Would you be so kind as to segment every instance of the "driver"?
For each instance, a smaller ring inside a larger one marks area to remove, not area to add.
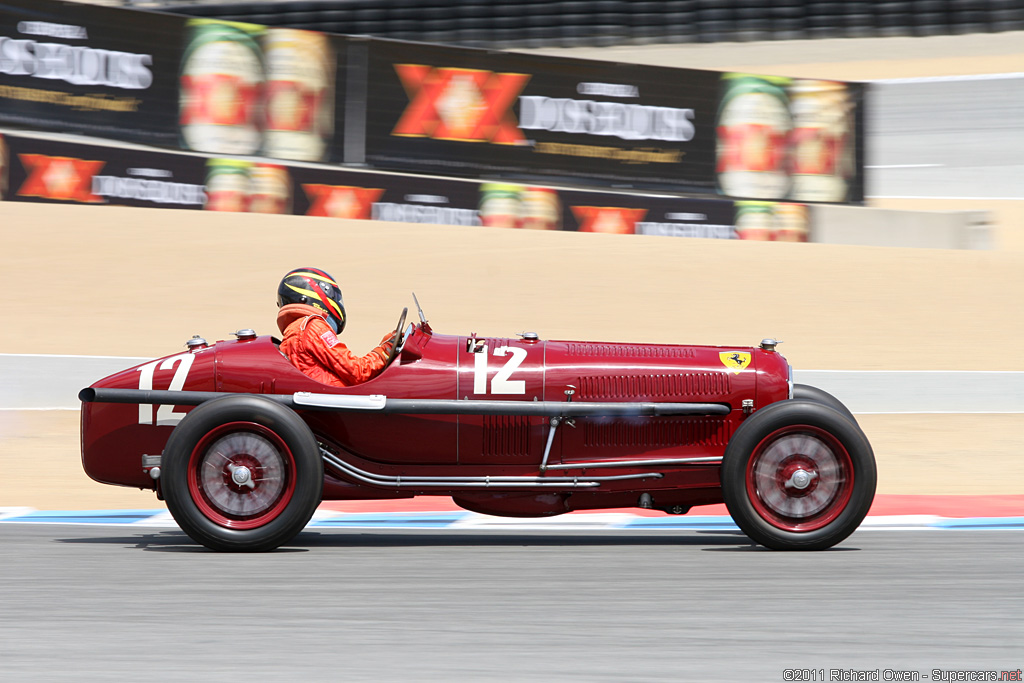
[[[284,336],[279,350],[303,373],[320,383],[341,387],[355,385],[371,379],[382,371],[394,346],[394,332],[389,333],[375,349],[361,357],[354,355],[337,336],[344,328],[346,320],[342,296],[337,282],[325,271],[315,268],[298,268],[285,275],[278,288],[278,326]]]

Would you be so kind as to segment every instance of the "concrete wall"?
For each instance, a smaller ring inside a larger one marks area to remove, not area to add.
[[[991,229],[992,217],[987,211],[959,211],[931,212],[831,205],[812,205],[809,212],[812,226],[811,240],[817,243],[941,249],[993,249],[993,238]]]

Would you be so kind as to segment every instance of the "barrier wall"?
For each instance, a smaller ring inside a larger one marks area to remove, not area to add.
[[[213,154],[369,166],[375,169],[478,178],[800,202],[858,202],[863,200],[863,84],[620,64],[370,39],[46,0],[0,1],[0,125],[65,132]]]
[[[807,205],[789,202],[755,202],[586,191],[550,187],[347,170],[326,166],[287,164],[79,143],[8,134],[0,136],[0,198],[12,202],[127,206],[292,215],[399,222],[726,239],[806,241],[810,230]]]
[[[811,241],[833,244],[942,249],[993,249],[994,242],[991,226],[993,219],[990,211],[976,210],[916,211],[830,205],[813,205],[809,209],[814,230]]]
[[[693,198],[675,196],[584,191],[552,187],[337,169],[329,166],[287,164],[71,142],[0,133],[0,200],[60,204],[107,205],[291,215],[417,223],[662,236],[958,249],[992,249],[988,211],[898,211],[824,204]]]

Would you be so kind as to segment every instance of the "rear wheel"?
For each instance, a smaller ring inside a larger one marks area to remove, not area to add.
[[[792,400],[775,403],[755,412],[737,430],[725,451],[721,473],[724,500],[736,524],[755,541],[769,548],[781,550],[818,550],[831,547],[848,537],[864,519],[873,499],[876,483],[876,470],[873,452],[863,432],[843,415],[827,405],[811,401]]]
[[[323,465],[315,439],[307,426],[293,411],[270,400],[256,396],[239,395],[214,399],[193,409],[172,432],[162,458],[161,484],[168,508],[177,523],[195,541],[217,551],[264,551],[273,549],[291,540],[308,523],[320,500],[323,483]]]

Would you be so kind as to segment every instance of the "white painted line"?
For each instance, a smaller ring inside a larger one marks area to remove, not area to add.
[[[129,525],[166,528],[176,528],[178,526],[169,511],[164,511],[147,518],[132,523]]]
[[[858,529],[918,529],[924,527],[928,527],[940,521],[942,518],[937,515],[920,514],[918,515],[903,515],[869,516],[865,518]]]
[[[953,197],[942,195],[925,196],[915,195],[866,195],[865,199],[896,199],[919,200],[954,200],[959,201],[963,200],[980,201],[1024,201],[1024,197],[1003,197],[981,196],[963,196]]]
[[[24,516],[32,513],[36,511],[35,508],[27,507],[0,507],[0,520],[7,518]]]
[[[922,77],[896,78],[890,79],[875,79],[867,82],[881,84],[903,84],[928,83],[979,81],[1006,80],[1019,79],[1024,78],[1024,72],[1007,72],[1005,73],[980,74]]]
[[[944,167],[944,164],[892,164],[888,165],[866,165],[864,169],[892,169],[915,168],[929,168]]]
[[[931,410],[885,411],[870,411],[858,410],[853,412],[857,415],[1011,415],[1024,414],[1024,410],[997,411],[993,410],[974,411],[964,410]]]
[[[872,370],[858,371],[806,370],[794,369],[794,380],[798,383],[814,386],[834,395],[854,413],[895,414],[1013,414],[1024,413],[1024,371],[968,371]]]

